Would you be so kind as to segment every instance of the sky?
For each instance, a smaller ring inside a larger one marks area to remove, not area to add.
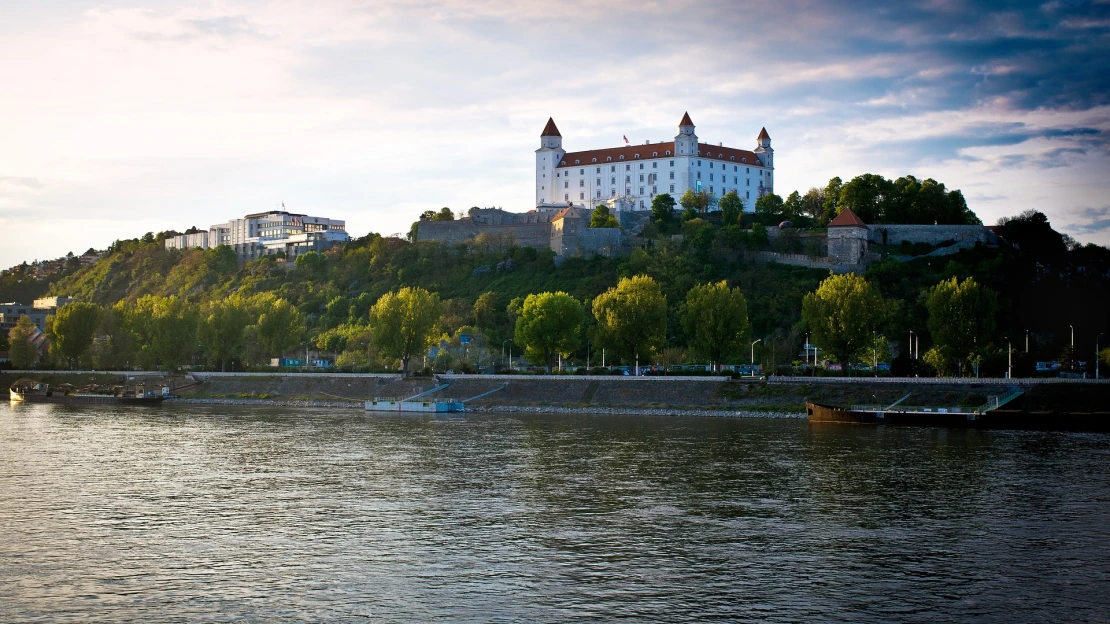
[[[554,117],[569,151],[673,139],[681,115],[689,110],[701,141],[752,150],[761,127],[767,127],[775,150],[776,192],[782,195],[865,173],[935,179],[961,191],[985,224],[1032,208],[1047,213],[1054,227],[1083,242],[1110,243],[1110,0],[1029,2],[924,1],[920,2],[759,1],[747,2],[620,0],[354,2],[91,2],[44,0],[0,5],[0,267],[97,248],[150,231],[202,227],[273,208],[345,220],[351,235],[404,233],[424,209],[494,206],[520,212],[533,208],[535,155],[547,117]]]

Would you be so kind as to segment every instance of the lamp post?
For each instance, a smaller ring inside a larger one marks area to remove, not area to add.
[[[1099,358],[1100,354],[1099,349],[1099,341],[1103,333],[1099,333],[1096,337],[1095,364],[1096,362],[1096,380],[1100,379],[1099,374]]]
[[[1029,331],[1027,328],[1026,332],[1025,341],[1025,353],[1028,354],[1029,352]]]
[[[754,344],[761,342],[762,339],[758,339],[751,343],[751,363],[753,367],[752,372],[753,378],[755,374],[754,367]]]
[[[502,350],[502,359],[504,365],[505,359],[505,345],[511,340],[505,340],[503,341]]]
[[[1007,379],[1012,379],[1012,356],[1011,341],[1007,336],[1008,354],[1008,364]]]
[[[1074,327],[1073,325],[1069,325],[1069,326],[1071,330],[1071,346],[1074,351]]]

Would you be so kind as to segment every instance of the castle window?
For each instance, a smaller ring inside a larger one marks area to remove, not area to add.
[[[713,192],[713,185],[709,186],[709,193],[712,194]]]
[[[674,160],[670,160],[672,161],[669,161],[669,166],[672,167],[674,166]]]
[[[614,165],[615,166],[611,166],[611,172],[615,172],[616,170],[616,166]]]
[[[584,187],[584,180],[582,179],[580,179],[580,188]]]
[[[697,179],[700,180],[701,178],[701,172],[697,172]]]
[[[597,158],[593,158],[592,161],[594,163],[598,162],[597,161]]]
[[[620,154],[619,159],[623,161],[624,160],[624,156]]]
[[[653,162],[652,164],[652,168],[654,169],[658,168],[658,164],[657,162]]]
[[[584,169],[580,169],[580,175],[584,175]]]
[[[564,188],[569,188],[569,181],[565,181],[564,184]]]
[[[640,208],[642,211],[645,207],[644,202],[643,200],[640,200]]]
[[[734,171],[735,173],[738,169],[737,166],[734,165]]]
[[[741,162],[745,162],[746,164],[746,157],[742,157],[741,160]]]
[[[644,164],[642,163],[639,164],[639,169],[642,170],[644,169]]]
[[[750,186],[750,178],[748,179],[746,179],[746,186]]]
[[[709,180],[712,181],[714,180],[714,175],[715,174],[711,173],[709,175]]]
[[[750,191],[746,191],[746,198],[749,199],[750,199]]]
[[[596,197],[599,198],[601,198],[602,194],[600,189],[597,189],[596,193]]]
[[[611,184],[615,186],[616,182],[616,177],[612,177],[611,180]]]
[[[597,179],[596,180],[596,186],[600,187],[601,185],[601,179],[599,178]]]
[[[600,174],[601,170],[601,168],[599,167],[597,168],[596,169],[596,173],[599,174]],[[596,162],[596,159],[595,160]]]
[[[564,166],[566,165],[566,161],[561,161],[561,165]]]
[[[653,195],[657,193],[657,188],[658,187],[654,186],[652,188],[652,193]]]
[[[579,164],[580,161],[579,160],[575,160],[575,163],[576,165]]]
[[[671,154],[671,153],[668,149],[665,153],[666,156],[670,156]],[[672,160],[672,164],[673,166],[673,162]]]
[[[697,162],[697,166],[700,167],[702,166],[702,164],[701,160],[698,160]]]
[[[735,175],[734,178],[734,184],[738,184],[738,179]]]
[[[746,173],[750,174],[750,168],[746,168]]]
[[[611,162],[612,161],[612,157],[610,156],[608,157],[607,158],[607,162]]]
[[[626,164],[626,171],[630,171],[631,169],[629,164]]]
[[[670,179],[673,180],[674,178],[674,173],[672,170],[669,175]]]
[[[564,194],[564,199],[565,201],[569,201],[569,194]]]
[[[657,152],[653,152],[653,157],[658,157],[658,153]]]
[[[671,184],[670,187],[670,192],[673,193],[675,192],[675,188],[674,184]]]
[[[580,200],[584,200],[584,192],[580,192]]]
[[[634,154],[634,159],[639,159],[640,157],[641,156],[637,153],[638,154]]]
[[[640,182],[643,182],[644,180],[644,175],[642,174],[640,174],[639,179]]]
[[[711,162],[709,166],[710,169],[714,168],[714,163]]]
[[[626,184],[630,183],[630,176],[627,176],[626,174]]]
[[[723,159],[723,154],[718,154],[718,158],[720,159]]]
[[[556,177],[557,175],[557,178],[561,176],[561,173],[557,172]]]
[[[735,157],[734,156],[730,156],[730,161],[734,161],[735,159]]]
[[[639,194],[642,195],[644,194],[644,187],[639,187]]]

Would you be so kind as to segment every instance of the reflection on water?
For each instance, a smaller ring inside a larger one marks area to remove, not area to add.
[[[804,421],[616,417],[474,415],[444,418],[366,416],[358,412],[170,406],[161,409],[0,406],[0,609],[4,621],[220,621],[227,620],[542,621],[634,619],[664,621],[1106,621],[1110,616],[1110,466],[1106,435],[807,425]]]

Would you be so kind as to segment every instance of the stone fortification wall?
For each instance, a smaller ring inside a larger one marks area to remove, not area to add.
[[[815,257],[802,254],[790,254],[762,251],[760,252],[750,252],[745,256],[748,261],[763,263],[775,263],[826,270],[839,274],[864,270],[870,263],[872,259],[871,255],[864,256],[858,264],[836,262],[833,258],[822,256]]]
[[[539,248],[549,247],[551,233],[550,214],[532,212],[519,214],[495,209],[476,210],[472,216],[456,221],[420,221],[417,230],[417,241],[436,241],[448,244],[459,244],[485,233],[493,237],[510,238],[518,245]]]
[[[904,242],[936,245],[953,240],[960,247],[974,247],[976,243],[987,244],[997,244],[997,237],[983,225],[869,225],[869,240],[875,244],[898,245]]]

